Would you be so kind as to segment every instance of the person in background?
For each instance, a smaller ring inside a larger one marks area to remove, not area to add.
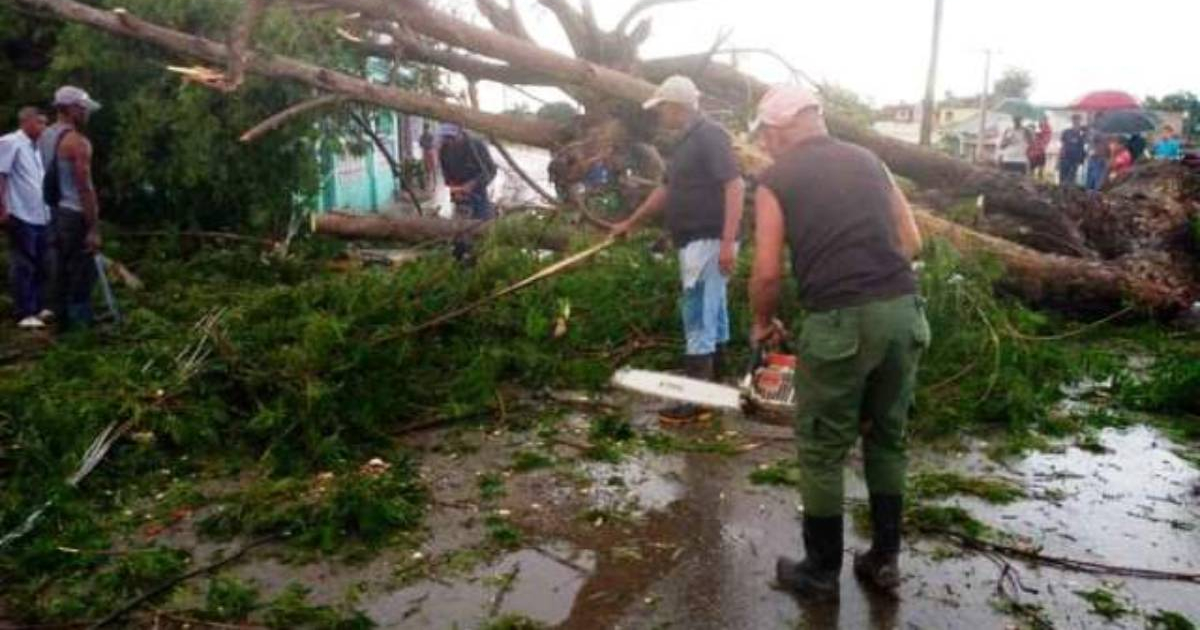
[[[730,338],[727,292],[728,277],[734,272],[745,190],[727,131],[699,111],[699,91],[690,79],[676,75],[664,81],[643,107],[656,112],[661,127],[678,138],[672,153],[665,184],[658,186],[628,219],[614,226],[613,235],[620,236],[629,232],[646,219],[665,211],[666,226],[679,253],[683,295],[681,306],[686,345],[684,367],[688,377],[713,381],[720,372],[722,348]],[[659,411],[660,419],[668,425],[702,420],[711,415],[710,411],[693,405],[682,404]]]
[[[443,123],[438,131],[441,141],[438,156],[444,180],[456,205],[469,208],[469,219],[489,220],[495,217],[495,212],[488,193],[488,186],[496,176],[497,168],[486,143],[466,132],[461,126],[451,123]]]
[[[1024,127],[1022,117],[1013,116],[1013,127],[1005,131],[1004,135],[1001,141],[999,155],[999,164],[1002,170],[1023,175],[1029,172],[1029,159],[1028,154],[1033,138],[1028,129]]]
[[[907,465],[906,428],[916,389],[918,364],[932,337],[912,262],[923,246],[911,207],[882,161],[872,152],[829,136],[818,98],[800,86],[776,86],[763,97],[753,126],[775,163],[760,176],[755,202],[755,256],[749,288],[753,317],[752,340],[767,345],[780,334],[774,320],[785,266],[793,272],[806,315],[798,340],[796,440],[800,472],[804,561],[781,557],[776,563],[777,584],[804,598],[837,598],[843,555],[844,468],[849,451],[861,436],[872,527],[871,550],[855,556],[854,574],[869,586],[894,592],[901,580],[898,562]]]
[[[437,149],[435,144],[435,140],[430,123],[424,123],[422,132],[419,138],[419,146],[422,152],[422,156],[424,172],[424,188],[428,191],[433,191],[436,186],[438,165],[437,158]]]
[[[1120,138],[1114,136],[1109,139],[1109,154],[1107,174],[1108,181],[1115,181],[1123,176],[1132,170],[1134,159],[1132,154],[1128,149],[1126,143],[1123,143]]]
[[[1042,179],[1044,175],[1044,171],[1047,160],[1047,153],[1052,137],[1052,130],[1048,120],[1044,115],[1040,122],[1037,132],[1033,134],[1033,140],[1030,145],[1028,151],[1028,156],[1031,172],[1036,179]]]
[[[1139,133],[1133,133],[1126,142],[1124,146],[1130,153],[1132,161],[1135,162],[1142,160],[1145,156],[1147,146],[1147,142],[1144,136]]]
[[[1159,139],[1155,144],[1153,150],[1153,157],[1157,160],[1177,161],[1182,159],[1182,144],[1172,125],[1164,125],[1163,130]]]
[[[1087,162],[1085,178],[1085,189],[1091,191],[1099,191],[1107,180],[1108,174],[1109,143],[1107,138],[1099,135],[1094,135],[1091,142],[1091,150]]]
[[[1087,146],[1088,130],[1082,126],[1082,116],[1078,114],[1071,115],[1072,126],[1061,133],[1060,141],[1061,145],[1058,161],[1059,183],[1064,186],[1076,186],[1079,168],[1088,159]]]
[[[24,107],[18,113],[19,130],[0,137],[0,225],[7,229],[9,240],[9,270],[14,312],[19,327],[23,329],[43,329],[50,314],[44,309],[43,298],[45,278],[47,235],[50,213],[43,199],[44,168],[35,145],[46,127],[44,116],[36,107]]]
[[[54,103],[57,121],[41,135],[38,144],[46,174],[47,182],[43,189],[51,214],[48,248],[49,252],[48,299],[62,329],[77,325],[89,326],[94,320],[91,304],[91,294],[97,278],[97,266],[94,258],[101,246],[98,197],[92,181],[92,145],[83,132],[90,116],[101,107],[85,91],[75,86],[63,86],[55,92]]]

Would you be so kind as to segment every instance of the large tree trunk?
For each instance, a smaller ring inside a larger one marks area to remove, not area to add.
[[[356,215],[340,213],[330,213],[314,216],[311,227],[314,233],[330,236],[346,240],[384,241],[408,244],[416,244],[438,241],[472,240],[484,236],[495,226],[496,222],[464,219],[446,219],[434,217],[391,216],[379,215]],[[570,240],[570,234],[560,229],[539,230],[535,242],[528,245],[555,250],[566,250]]]
[[[1188,304],[1189,293],[1182,288],[1152,277],[1147,277],[1137,268],[1127,268],[1123,265],[1042,252],[989,235],[977,232],[937,216],[927,209],[916,209],[918,226],[925,235],[944,239],[961,251],[983,253],[994,257],[1004,265],[1007,275],[1001,280],[1005,287],[1029,301],[1078,313],[1112,313],[1129,300],[1142,307],[1162,314],[1171,314]]]
[[[1145,186],[1121,195],[1119,185],[1108,198],[1035,186],[1032,182],[891,139],[845,121],[831,112],[828,118],[832,133],[873,150],[896,172],[924,187],[930,200],[983,197],[982,212],[972,221],[975,227],[1042,250],[1076,256],[1079,260],[1049,257],[955,226],[921,219],[931,233],[951,236],[959,245],[992,253],[1008,264],[1018,284],[1029,287],[1024,293],[1105,300],[1124,294],[1154,309],[1172,310],[1197,296],[1194,263],[1179,250],[1186,238],[1152,238],[1150,226],[1166,226],[1173,235],[1196,213],[1195,204],[1146,195]],[[419,38],[397,46],[425,54],[424,62],[457,64],[460,71],[519,73],[522,81],[543,81],[589,97],[587,125],[565,127],[541,121],[484,113],[280,56],[251,52],[244,56],[247,72],[295,80],[334,94],[411,113],[460,122],[486,134],[534,146],[559,147],[562,140],[573,140],[559,151],[577,165],[587,165],[589,157],[611,153],[616,146],[628,149],[646,141],[639,104],[655,89],[650,81],[583,59],[572,58],[537,46],[526,38],[480,28],[431,8],[421,0],[321,0],[326,7],[363,13],[364,18],[400,25],[395,34]],[[158,45],[171,51],[217,63],[228,63],[231,55],[226,45],[147,23],[122,12],[105,12],[71,0],[0,0],[49,12],[61,18]],[[752,103],[766,87],[759,81],[702,57],[645,62],[634,69],[652,78],[678,70],[695,74],[710,96],[739,99],[743,105]],[[552,2],[567,20],[595,29],[594,20],[575,18],[561,2]],[[1148,198],[1155,204],[1153,220],[1131,220],[1126,217],[1143,217]],[[421,47],[431,40],[463,51]],[[569,177],[579,177],[582,169],[567,168]],[[759,158],[748,150],[747,165]],[[577,32],[576,44],[587,44]],[[1129,242],[1131,228],[1137,239]]]

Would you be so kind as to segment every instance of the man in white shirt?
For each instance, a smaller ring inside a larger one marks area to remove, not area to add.
[[[1021,117],[1013,117],[1013,128],[1005,131],[1000,147],[999,156],[999,164],[1002,170],[1023,175],[1028,174],[1030,165],[1028,153],[1033,138],[1029,130],[1025,128]]]
[[[0,225],[6,229],[9,237],[10,281],[16,318],[20,327],[26,329],[44,328],[43,297],[49,211],[43,199],[44,168],[35,144],[47,124],[39,109],[27,107],[19,111],[19,129],[0,138]]]

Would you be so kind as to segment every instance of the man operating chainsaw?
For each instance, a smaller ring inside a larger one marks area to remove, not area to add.
[[[753,315],[753,341],[770,345],[781,332],[773,322],[778,302],[785,242],[807,316],[797,338],[796,426],[803,509],[804,561],[780,558],[775,569],[779,585],[803,597],[836,597],[843,554],[843,469],[848,451],[861,435],[873,533],[872,549],[854,559],[855,574],[865,583],[892,591],[899,585],[898,557],[906,465],[906,424],[913,401],[919,359],[931,338],[911,261],[921,249],[921,240],[910,206],[880,159],[864,148],[837,140],[828,135],[820,102],[814,94],[796,85],[772,88],[760,103],[753,129],[775,163],[762,174],[756,196],[756,248],[750,290]]]
[[[685,371],[690,378],[714,380],[722,347],[730,338],[726,291],[728,277],[734,270],[745,188],[726,131],[699,112],[699,92],[691,80],[681,76],[674,76],[667,79],[643,106],[656,111],[661,126],[679,137],[671,155],[665,184],[658,187],[628,219],[614,227],[613,235],[624,235],[645,219],[665,210],[667,227],[679,252],[683,294],[681,306],[686,343]],[[706,409],[687,403],[673,406],[660,412],[661,419],[669,424],[703,420],[710,413]]]

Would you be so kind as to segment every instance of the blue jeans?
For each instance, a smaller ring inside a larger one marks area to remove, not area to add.
[[[1095,191],[1099,191],[1107,179],[1108,171],[1107,161],[1102,158],[1092,157],[1087,161],[1086,182],[1085,186],[1087,190]]]
[[[685,288],[681,300],[681,310],[686,342],[686,355],[707,355],[715,353],[717,346],[728,342],[730,338],[730,325],[727,304],[727,288],[728,280],[720,270],[717,257],[713,255],[701,272],[697,281],[689,288]]]
[[[466,200],[456,203],[456,215],[461,217],[461,210],[466,210],[470,213],[467,218],[475,220],[493,220],[496,216],[495,209],[490,201],[486,188],[480,188],[470,193]],[[461,261],[470,256],[472,249],[470,237],[459,237],[454,241],[453,254],[456,260]]]
[[[36,315],[43,309],[43,294],[46,275],[46,257],[48,237],[48,227],[25,222],[11,215],[8,224],[10,265],[9,274],[15,313],[17,320]]]

